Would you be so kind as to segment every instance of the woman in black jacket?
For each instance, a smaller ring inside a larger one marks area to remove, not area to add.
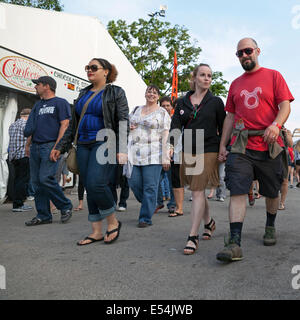
[[[182,185],[188,185],[192,193],[193,202],[191,215],[192,219],[192,226],[187,244],[184,250],[184,254],[189,255],[194,254],[198,247],[199,241],[199,229],[202,219],[204,220],[204,226],[205,232],[203,235],[203,240],[209,240],[213,231],[215,230],[215,222],[210,216],[209,211],[208,202],[205,196],[205,189],[219,186],[219,180],[218,169],[219,165],[218,158],[219,146],[225,114],[223,101],[219,98],[214,96],[209,90],[212,80],[212,70],[207,64],[200,64],[193,72],[191,84],[192,90],[179,100],[172,120],[171,129],[190,129],[190,131],[184,130],[183,137],[183,160],[180,169],[180,177]],[[198,129],[204,129],[204,142],[200,138],[196,139]],[[191,132],[193,136],[187,136]]]
[[[107,60],[95,58],[91,60],[85,69],[89,80],[92,84],[81,91],[79,97],[74,103],[72,122],[61,141],[57,145],[53,160],[60,154],[68,150],[73,142],[82,110],[85,104],[94,93],[99,91],[90,102],[82,120],[79,124],[77,150],[77,158],[80,174],[83,180],[84,186],[87,192],[87,200],[89,212],[89,220],[92,224],[92,234],[77,243],[81,246],[104,240],[104,243],[110,244],[116,240],[119,236],[121,226],[121,222],[116,219],[115,212],[116,206],[111,188],[114,178],[113,174],[116,168],[115,158],[119,164],[123,164],[127,162],[127,142],[126,137],[129,131],[128,116],[129,109],[124,89],[110,84],[116,80],[117,72],[115,66],[111,65]],[[108,224],[106,234],[103,238],[102,227],[102,222],[105,218]],[[114,137],[104,138],[114,132]],[[111,138],[113,142],[116,137],[116,143],[111,143]],[[126,138],[121,142],[120,140]]]

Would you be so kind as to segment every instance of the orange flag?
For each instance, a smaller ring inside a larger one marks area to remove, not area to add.
[[[171,99],[173,103],[178,97],[178,80],[177,65],[178,67],[177,56],[176,52],[175,50],[174,57],[174,62],[173,75],[172,88],[172,92]]]

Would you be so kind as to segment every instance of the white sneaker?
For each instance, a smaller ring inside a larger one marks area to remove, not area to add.
[[[35,198],[32,196],[28,196],[27,199],[29,201],[34,201]]]
[[[216,200],[220,202],[224,202],[226,200],[222,197],[218,197]]]
[[[126,211],[127,209],[127,208],[120,206],[117,211],[122,212]]]
[[[13,208],[12,211],[15,212],[25,212],[33,210],[33,207],[25,205],[21,206],[23,207],[15,208]]]

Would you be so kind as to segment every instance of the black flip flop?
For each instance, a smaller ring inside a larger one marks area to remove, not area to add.
[[[117,232],[117,234],[115,238],[110,241],[105,241],[104,239],[104,243],[107,244],[111,244],[118,239],[120,232],[120,231],[122,224],[120,221],[118,221],[119,225],[118,224],[118,228],[114,229],[115,230],[107,231],[106,234],[107,236],[111,235],[113,233]]]
[[[91,242],[83,244],[82,244],[79,242],[77,242],[78,247],[79,246],[82,246],[89,245],[93,243],[103,241],[104,239],[104,237],[102,237],[102,238],[98,240],[90,237],[86,237],[83,241],[88,240],[92,241]]]
[[[175,211],[174,213],[169,214],[169,217],[175,217],[182,216],[185,214],[181,213]]]

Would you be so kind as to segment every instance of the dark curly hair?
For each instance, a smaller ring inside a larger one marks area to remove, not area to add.
[[[112,83],[116,81],[118,74],[118,72],[115,66],[115,65],[112,64],[105,59],[99,58],[95,58],[91,60],[94,60],[98,61],[101,66],[102,66],[104,70],[109,70],[109,73],[108,73],[106,82],[108,83]]]
[[[151,84],[147,86],[146,93],[149,89],[150,90],[154,89],[160,97],[161,94],[160,91],[158,87],[159,86],[153,85],[155,84]]]
[[[165,96],[161,98],[159,102],[160,102],[160,106],[163,102],[169,102],[172,106],[172,101],[170,97],[166,96]]]

